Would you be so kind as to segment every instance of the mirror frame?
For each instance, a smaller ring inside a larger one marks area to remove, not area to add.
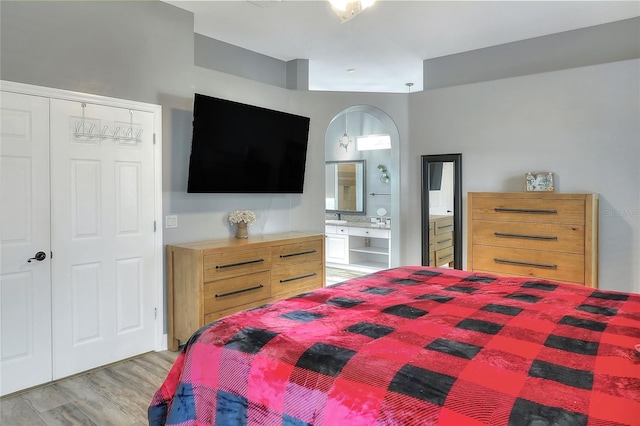
[[[453,196],[454,206],[453,210],[454,232],[454,269],[462,269],[462,238],[463,230],[462,226],[463,222],[462,218],[463,214],[462,210],[462,174],[461,153],[455,154],[429,155],[421,155],[421,191],[422,195],[421,200],[421,212],[422,234],[421,248],[422,254],[422,266],[428,266],[429,264],[429,199],[429,190],[430,186],[429,171],[429,164],[434,163],[453,162],[454,168],[454,192]]]
[[[351,214],[355,215],[359,214],[366,215],[366,181],[367,177],[366,170],[366,162],[363,158],[362,160],[348,160],[326,161],[325,164],[325,174],[326,172],[326,166],[332,164],[336,164],[353,163],[362,165],[362,210],[349,210],[331,209],[327,209],[325,203],[325,212],[328,213]]]

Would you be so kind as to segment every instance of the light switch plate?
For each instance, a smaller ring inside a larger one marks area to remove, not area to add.
[[[165,228],[177,228],[178,226],[178,224],[177,215],[167,215],[165,218]]]

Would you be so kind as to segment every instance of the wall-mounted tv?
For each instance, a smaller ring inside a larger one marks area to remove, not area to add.
[[[194,102],[192,146],[190,160],[187,192],[192,193],[302,193],[303,189],[310,118],[199,94],[195,94]]]
[[[437,163],[429,163],[429,190],[440,190],[441,188],[442,177],[443,167],[442,161]]]

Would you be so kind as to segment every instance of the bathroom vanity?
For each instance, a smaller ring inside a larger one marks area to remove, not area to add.
[[[325,226],[325,237],[326,261],[328,266],[334,266],[345,269],[351,269],[369,272],[390,268],[390,253],[391,231],[389,224],[380,223],[355,222],[343,220],[327,220]]]

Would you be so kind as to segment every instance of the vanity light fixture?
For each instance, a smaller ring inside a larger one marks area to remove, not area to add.
[[[341,22],[345,22],[349,20],[360,13],[364,10],[372,5],[376,0],[329,0],[333,10],[341,18]]]

